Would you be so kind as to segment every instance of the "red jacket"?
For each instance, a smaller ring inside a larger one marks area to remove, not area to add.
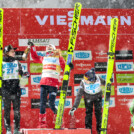
[[[58,77],[59,74],[60,76],[60,68],[59,70],[60,66],[64,72],[65,65],[65,61],[63,57],[61,56],[57,58],[58,57],[46,57],[38,56],[36,52],[36,48],[37,47],[33,46],[31,48],[31,57],[32,57],[34,62],[37,63],[41,63],[43,64],[42,77],[40,83],[40,85],[45,85],[57,87],[59,86],[59,81],[57,77]],[[53,63],[50,61],[58,61],[54,63]],[[58,76],[56,77],[53,76]]]

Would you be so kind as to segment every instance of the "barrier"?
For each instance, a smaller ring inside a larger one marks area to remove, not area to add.
[[[86,129],[80,128],[82,129],[57,129],[59,130],[55,129],[21,129],[22,134],[83,134],[81,133],[87,134],[91,134],[91,130],[90,129]]]

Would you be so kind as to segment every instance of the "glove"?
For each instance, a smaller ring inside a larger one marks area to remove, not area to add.
[[[76,108],[74,107],[69,111],[69,115],[73,116],[75,111],[76,111]]]
[[[70,69],[72,70],[74,67],[73,63],[71,61],[69,64]]]
[[[29,47],[30,46],[33,46],[34,45],[33,42],[28,42]]]
[[[30,76],[29,72],[24,72],[22,76],[24,78],[29,78]]]

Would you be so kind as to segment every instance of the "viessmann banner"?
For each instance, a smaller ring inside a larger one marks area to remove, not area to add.
[[[117,40],[115,58],[115,62],[113,78],[112,83],[112,89],[110,102],[109,119],[109,124],[112,128],[108,128],[108,133],[113,134],[117,134],[119,133],[124,134],[128,133],[129,128],[130,124],[130,113],[128,108],[127,103],[133,99],[134,91],[133,92],[134,84],[133,86],[134,80],[133,58],[134,46],[134,10],[124,9],[82,9],[79,26],[79,29],[76,41],[75,50],[73,60],[74,68],[75,69],[71,70],[66,106],[64,112],[65,127],[69,129],[69,122],[71,122],[71,118],[68,114],[68,112],[73,105],[78,91],[80,87],[80,83],[84,76],[85,72],[94,67],[99,77],[106,79],[107,61],[107,54],[109,42],[110,22],[111,17],[119,17],[119,23]],[[31,9],[33,8],[25,9],[8,9],[4,9],[4,36],[3,40],[4,46],[11,44],[15,47],[17,47],[16,54],[20,58],[27,46],[27,42],[31,41],[36,45],[37,55],[42,56],[46,55],[45,51],[47,44],[53,44],[57,48],[62,50],[62,56],[66,59],[70,31],[72,22],[73,12],[75,10],[71,9]],[[29,55],[27,61],[19,61],[22,63],[22,67],[24,71],[29,71],[31,77],[27,79],[22,78],[20,83],[21,87],[22,96],[21,101],[21,128],[36,128],[38,124],[38,119],[40,100],[40,84],[42,68],[42,63],[34,63],[34,62],[30,54]],[[79,107],[75,113],[76,120],[75,121],[75,128],[84,128],[85,116],[85,111],[84,98],[82,97]],[[46,112],[47,110],[48,128],[54,128],[51,118],[53,117],[53,112],[47,107]],[[59,96],[60,90],[58,90],[57,95],[56,102],[57,106],[59,102]],[[60,87],[62,83],[63,71],[61,69],[60,82]],[[96,125],[94,116],[93,118],[93,125]],[[102,86],[103,93],[105,90],[105,86]],[[122,120],[126,120],[125,121],[122,126]],[[93,129],[93,133],[95,133],[95,126]],[[117,126],[119,126],[117,130]],[[103,106],[103,99],[102,104]]]
[[[18,33],[18,30],[20,33],[27,34],[57,34],[57,32],[61,34],[67,34],[70,32],[72,21],[73,13],[73,9],[22,9],[13,9],[13,13],[11,9],[5,9],[5,11],[6,11],[4,15],[5,21],[4,26],[9,26],[10,24],[12,30],[8,30],[9,27],[5,27],[4,31],[6,34],[13,33]],[[129,34],[134,32],[132,27],[134,26],[134,16],[133,11],[129,10],[125,10],[119,9],[121,10],[115,9],[111,10],[107,9],[96,9],[82,9],[78,34],[84,34],[82,33],[91,34],[98,34],[96,33],[105,34],[109,34],[109,30],[110,20],[113,17],[118,17],[119,19],[119,28],[118,32],[119,34],[123,33],[127,33]],[[9,20],[10,17],[10,22]],[[95,30],[90,30],[93,29]]]

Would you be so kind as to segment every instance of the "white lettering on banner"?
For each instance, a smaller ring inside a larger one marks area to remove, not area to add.
[[[132,103],[133,99],[124,98],[122,99],[118,99],[119,105],[127,105],[128,106],[131,101]]]
[[[57,16],[57,25],[67,25],[67,21],[66,23],[64,18],[66,18],[66,16],[65,16]]]
[[[85,67],[91,66],[91,64],[90,64],[78,63],[80,64],[76,64],[76,66]]]
[[[36,15],[35,17],[40,25],[45,25],[46,21],[48,18],[48,16],[44,16],[43,20],[40,18],[41,17]],[[51,19],[52,21],[52,16]]]
[[[40,18],[43,18],[38,15],[35,15],[35,17],[37,21],[39,24],[40,25],[45,25],[48,20],[50,21],[50,25],[68,25],[69,28],[71,28],[72,24],[73,11],[68,11],[68,15],[61,15],[63,16],[59,15],[56,16],[52,15],[44,15],[43,19]],[[100,25],[98,24],[106,25],[110,25],[111,19],[113,17],[109,16],[98,16],[97,15],[96,20],[93,15],[89,15],[91,16],[81,16],[80,23],[82,25]],[[120,25],[125,25],[125,24],[129,26],[131,25],[131,16],[113,16],[120,19]],[[56,22],[53,21],[56,20]],[[70,29],[69,30],[70,32]]]
[[[40,88],[33,88],[32,91],[35,91],[40,92]]]

